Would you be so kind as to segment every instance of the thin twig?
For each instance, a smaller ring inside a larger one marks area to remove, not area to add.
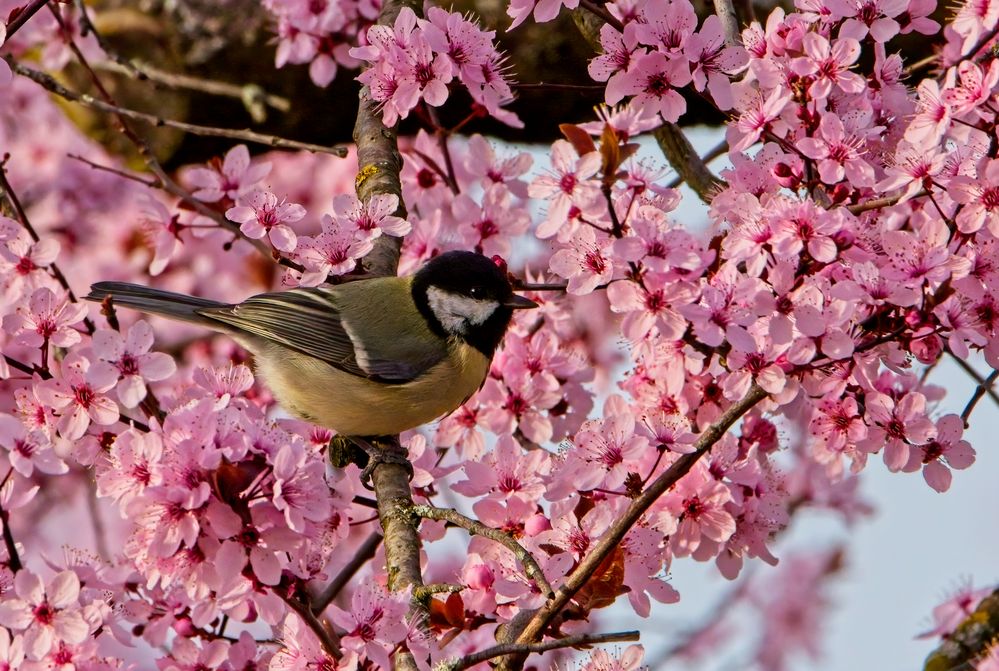
[[[333,601],[361,567],[369,561],[375,554],[383,539],[382,534],[375,532],[370,535],[355,552],[354,556],[350,560],[333,579],[326,588],[311,600],[311,607],[314,612],[321,613]]]
[[[598,542],[565,579],[553,598],[532,614],[526,622],[515,620],[502,637],[508,640],[516,635],[515,642],[525,644],[533,642],[540,638],[548,625],[591,578],[606,559],[619,545],[629,531],[661,496],[687,474],[697,461],[711,450],[737,420],[768,395],[755,383],[741,400],[733,404],[711,425],[700,436],[694,444],[694,451],[681,456],[632,502],[628,508],[603,535]],[[511,668],[517,661],[513,659],[500,664],[500,668]]]
[[[151,188],[162,188],[163,185],[157,179],[147,179],[113,167],[100,164],[90,160],[82,156],[70,153],[66,156],[72,160],[76,160],[85,164],[96,170],[110,173],[123,178],[140,183]]]
[[[993,387],[997,379],[999,379],[999,371],[994,371],[986,378],[979,373],[968,362],[954,354],[949,348],[945,349],[952,358],[971,378],[977,382],[977,386],[972,397],[961,414],[961,418],[964,423],[966,429],[969,425],[969,418],[975,407],[981,398],[987,394],[999,407],[999,397]]]
[[[580,0],[580,6],[620,32],[624,31],[622,23],[607,10],[605,6],[599,5],[592,0]]]
[[[246,103],[262,103],[278,111],[287,112],[291,107],[291,101],[287,98],[267,93],[256,84],[239,85],[215,80],[205,79],[181,73],[174,73],[162,70],[152,65],[133,60],[127,60],[113,53],[108,53],[113,60],[95,63],[94,68],[132,77],[139,80],[145,80],[171,88],[192,90],[218,96],[235,98]]]
[[[512,643],[499,644],[482,651],[445,662],[436,667],[442,671],[462,671],[488,660],[505,655],[539,653],[557,649],[586,646],[603,643],[636,641],[640,640],[640,631],[628,631],[624,632],[601,634],[580,634],[544,642],[524,644]]]
[[[247,129],[233,129],[198,125],[170,119],[120,106],[94,97],[88,94],[69,90],[47,74],[20,64],[9,57],[5,57],[14,72],[30,79],[52,93],[66,100],[121,117],[144,122],[156,127],[171,127],[194,135],[220,137],[254,143],[274,148],[298,150],[335,155],[342,158],[347,155],[347,148],[342,145],[327,146],[293,140],[273,135],[263,134]]]
[[[33,0],[30,4],[21,10],[18,14],[7,26],[7,34],[6,38],[9,40],[11,36],[15,33],[37,12],[48,3],[48,0]]]
[[[23,566],[10,528],[9,519],[9,512],[4,509],[0,505],[0,522],[4,526],[2,531],[4,542],[8,556],[8,565],[12,572],[17,573]],[[7,485],[13,471],[11,467],[0,485],[0,491]]]
[[[472,535],[478,535],[501,544],[512,552],[523,566],[526,576],[533,580],[544,596],[549,598],[555,593],[532,554],[528,551],[510,535],[472,519],[452,509],[440,508],[429,505],[416,505],[411,509],[414,514],[423,518],[449,522],[468,531]]]
[[[894,196],[875,199],[855,204],[847,208],[852,214],[859,214],[868,211],[892,206],[896,204],[900,201],[901,196]],[[923,189],[913,195],[911,198],[917,198],[930,195],[928,191]]]

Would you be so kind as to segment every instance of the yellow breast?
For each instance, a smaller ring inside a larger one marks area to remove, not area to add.
[[[284,409],[301,418],[332,429],[343,435],[368,436],[390,435],[425,424],[452,412],[480,388],[488,372],[490,361],[479,351],[462,343],[452,343],[450,355],[414,381],[402,384],[385,384],[348,374],[324,362],[276,345],[256,351],[257,370]]]

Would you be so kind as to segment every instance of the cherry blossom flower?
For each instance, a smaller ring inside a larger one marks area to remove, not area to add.
[[[548,22],[556,18],[563,6],[569,9],[576,9],[580,0],[511,0],[506,12],[513,20],[509,29],[514,29],[531,15],[537,23]]]
[[[329,491],[324,485],[323,471],[321,463],[314,460],[309,460],[303,446],[299,443],[289,443],[280,448],[274,460],[274,474],[275,480],[273,502],[276,508],[283,513],[289,528],[299,532],[303,531],[307,520],[314,522],[324,521],[330,514],[330,501],[328,497],[315,493]]]
[[[154,382],[166,379],[176,371],[176,365],[173,359],[167,354],[149,351],[153,344],[153,331],[146,321],[140,320],[131,326],[125,339],[117,331],[107,330],[99,330],[93,336],[93,350],[97,357],[103,361],[109,362],[117,368],[121,376],[116,389],[119,400],[126,408],[132,408],[139,404],[146,395],[146,381]]]
[[[935,436],[936,428],[931,420],[925,414],[926,399],[923,394],[916,392],[906,394],[897,402],[883,393],[871,392],[865,396],[868,437],[860,446],[870,452],[878,452],[883,446],[885,463],[892,472],[902,470],[910,460],[911,444],[923,444]]]
[[[610,105],[615,105],[628,95],[634,95],[633,103],[640,108],[657,111],[665,121],[675,123],[686,110],[686,103],[676,89],[684,87],[691,82],[691,71],[685,59],[671,59],[659,52],[653,52],[637,58],[627,74],[627,79],[613,91],[608,88],[606,102]]]
[[[644,656],[644,648],[639,645],[630,645],[618,656],[614,656],[603,650],[596,650],[590,653],[589,659],[580,667],[578,671],[637,671],[641,666]]]
[[[568,292],[577,295],[587,294],[595,290],[598,285],[608,283],[613,276],[614,268],[609,241],[598,241],[596,234],[591,228],[583,227],[574,237],[570,248],[560,250],[553,255],[550,264],[551,270],[557,274],[568,279]]]
[[[357,230],[362,239],[375,239],[384,233],[395,236],[406,236],[412,229],[411,223],[402,218],[392,215],[398,208],[398,197],[394,194],[374,194],[364,204],[353,194],[340,194],[333,199],[333,219],[347,230]]]
[[[290,613],[283,619],[281,641],[283,646],[272,658],[268,667],[269,671],[300,671],[304,669],[323,669],[331,671],[356,671],[359,659],[353,650],[347,651],[339,661],[327,654],[316,636],[295,614]]]
[[[559,140],[552,145],[552,165],[555,171],[551,174],[538,176],[529,186],[528,193],[531,197],[548,200],[548,212],[544,222],[537,228],[537,236],[543,239],[553,236],[564,224],[571,207],[575,206],[582,210],[592,209],[600,197],[599,186],[590,179],[599,171],[601,163],[600,155],[593,151],[578,157],[570,142]]]
[[[5,270],[5,293],[12,297],[21,295],[26,290],[35,290],[43,285],[47,268],[55,261],[60,249],[59,243],[51,238],[46,238],[34,243],[27,232],[20,231],[17,235],[0,247],[0,258],[9,265]]]
[[[949,489],[952,479],[951,471],[946,466],[955,469],[964,469],[970,467],[975,459],[975,452],[968,442],[961,439],[964,428],[964,422],[958,415],[950,414],[939,419],[936,423],[936,439],[927,444],[919,446],[912,451],[913,457],[919,459],[925,481],[938,492],[943,492]]]
[[[670,546],[677,557],[687,556],[696,551],[703,541],[725,542],[736,530],[736,522],[724,506],[731,500],[731,492],[723,484],[705,478],[702,469],[696,468],[690,472],[698,474],[692,478],[688,476],[680,480],[672,491],[664,497],[664,510],[657,516],[655,526],[665,534],[670,536]]]
[[[684,46],[684,53],[694,66],[692,80],[695,90],[702,91],[707,88],[718,107],[723,110],[731,109],[733,105],[730,83],[730,76],[745,66],[748,60],[745,49],[735,46],[726,46],[720,19],[713,14],[705,19],[700,31],[690,36]]]
[[[119,419],[118,406],[105,394],[117,384],[119,374],[116,369],[100,362],[94,363],[74,351],[62,364],[62,377],[40,383],[35,389],[40,400],[60,412],[56,425],[59,433],[68,440],[77,440],[83,436],[91,422],[104,426],[111,425]]]
[[[14,417],[0,413],[0,444],[7,450],[11,466],[19,473],[30,478],[35,468],[46,474],[60,474],[68,471],[68,465],[56,455],[48,435],[37,429],[28,429]]]
[[[81,642],[90,634],[90,629],[78,605],[81,584],[77,575],[71,571],[64,571],[57,574],[46,584],[34,573],[26,569],[18,572],[14,580],[15,598],[0,601],[0,623],[15,632],[22,632],[24,651],[30,660],[40,660],[60,641],[72,644]]]
[[[800,75],[812,75],[816,77],[809,88],[809,93],[814,99],[828,98],[834,85],[846,93],[859,93],[864,89],[865,83],[863,77],[849,70],[850,66],[856,62],[860,55],[861,50],[859,42],[855,38],[844,37],[831,42],[817,33],[807,33],[803,39],[803,46],[807,56],[793,60],[790,65],[794,72]]]
[[[207,168],[193,168],[188,174],[188,181],[194,189],[193,196],[205,202],[216,202],[224,198],[234,202],[250,193],[254,186],[270,173],[271,165],[268,161],[252,164],[247,146],[242,144],[234,147],[227,152],[223,160],[214,159]]]
[[[390,593],[372,581],[366,581],[354,592],[349,611],[331,605],[332,621],[346,632],[341,639],[345,648],[369,659],[379,668],[391,668],[389,653],[409,634],[406,620],[409,609],[410,593],[408,589]]]
[[[847,132],[842,121],[837,115],[823,113],[819,126],[820,135],[813,137],[802,138],[797,143],[798,148],[808,157],[819,161],[818,165],[820,177],[828,184],[836,184],[846,177],[856,186],[873,186],[875,177],[873,167],[863,159],[865,141],[861,136]]]
[[[297,243],[297,236],[288,224],[299,222],[306,214],[305,208],[298,204],[279,201],[275,195],[268,191],[254,191],[243,200],[249,204],[229,208],[225,214],[227,219],[241,224],[240,229],[249,239],[260,239],[267,237],[276,249],[286,252],[293,251]]]
[[[117,437],[109,450],[106,461],[98,466],[97,477],[98,492],[103,496],[108,496],[124,510],[128,508],[128,504],[143,493],[146,487],[160,485],[163,481],[161,460],[163,453],[162,439],[158,433],[143,433],[128,429]]]
[[[347,273],[354,269],[358,260],[370,252],[373,247],[372,237],[359,237],[354,229],[339,224],[329,215],[324,215],[322,219],[323,231],[314,237],[307,236],[299,238],[295,254],[305,267],[306,271],[301,276],[301,286],[316,286],[323,282],[329,274],[340,275]]]
[[[64,296],[60,297],[49,288],[43,287],[32,292],[26,304],[18,307],[16,313],[5,315],[3,322],[4,330],[14,333],[18,341],[30,347],[53,345],[57,347],[69,347],[81,341],[80,331],[72,327],[84,319],[87,311],[84,305],[71,302]]]

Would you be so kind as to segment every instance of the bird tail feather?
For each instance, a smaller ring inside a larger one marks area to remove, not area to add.
[[[84,299],[101,303],[109,295],[114,306],[128,308],[173,319],[218,327],[219,323],[199,313],[200,309],[225,308],[227,304],[183,294],[155,289],[140,285],[122,282],[106,281],[93,284],[90,292]]]

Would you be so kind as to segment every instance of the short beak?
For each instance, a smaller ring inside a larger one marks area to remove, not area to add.
[[[537,303],[525,297],[519,295],[513,294],[503,303],[504,306],[513,309],[530,309],[540,307]]]

